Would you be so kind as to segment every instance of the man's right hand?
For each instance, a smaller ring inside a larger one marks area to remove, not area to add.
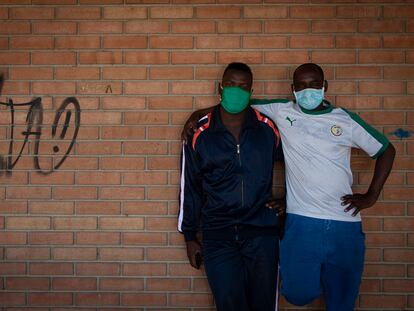
[[[187,255],[191,265],[193,267],[196,269],[200,269],[200,267],[202,259],[201,245],[200,244],[197,240],[193,240],[191,241],[186,241],[187,251]]]

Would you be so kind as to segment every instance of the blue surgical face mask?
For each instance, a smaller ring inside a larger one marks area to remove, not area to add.
[[[324,87],[320,88],[322,89],[307,88],[298,92],[293,92],[296,99],[296,102],[303,108],[307,110],[312,110],[318,107],[322,102],[324,98]]]

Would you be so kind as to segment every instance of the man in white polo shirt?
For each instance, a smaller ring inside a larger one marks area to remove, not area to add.
[[[308,63],[300,66],[294,72],[292,88],[296,100],[255,100],[251,102],[254,108],[270,117],[277,125],[281,134],[285,162],[287,213],[284,236],[280,248],[280,262],[282,282],[281,292],[290,303],[297,305],[306,305],[323,293],[328,311],[349,311],[353,309],[358,294],[364,263],[365,237],[361,227],[361,219],[359,212],[374,205],[391,170],[395,154],[395,149],[386,137],[363,121],[358,115],[341,108],[336,108],[323,98],[328,86],[322,69],[316,64]],[[351,148],[360,148],[376,161],[374,174],[369,188],[365,194],[352,194],[352,174],[350,166]],[[190,119],[196,119],[199,113],[195,112]],[[187,128],[192,126],[193,121],[187,124]]]

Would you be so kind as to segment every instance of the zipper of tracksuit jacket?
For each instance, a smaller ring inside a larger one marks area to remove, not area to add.
[[[242,209],[244,205],[244,181],[243,174],[241,174],[241,193]],[[237,151],[239,162],[240,168],[242,168],[241,158],[240,149],[240,144],[237,144]]]

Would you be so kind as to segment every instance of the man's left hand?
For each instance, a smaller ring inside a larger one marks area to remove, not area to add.
[[[285,198],[278,199],[273,197],[270,197],[266,203],[266,207],[271,209],[275,209],[276,210],[278,215],[280,215],[284,214],[286,209],[286,205]]]
[[[349,212],[350,210],[354,209],[352,216],[356,216],[361,210],[368,208],[372,206],[376,203],[378,197],[374,195],[367,193],[363,194],[355,193],[357,194],[350,195],[346,195],[341,198],[342,202],[342,206],[347,206],[344,210],[345,212]]]

